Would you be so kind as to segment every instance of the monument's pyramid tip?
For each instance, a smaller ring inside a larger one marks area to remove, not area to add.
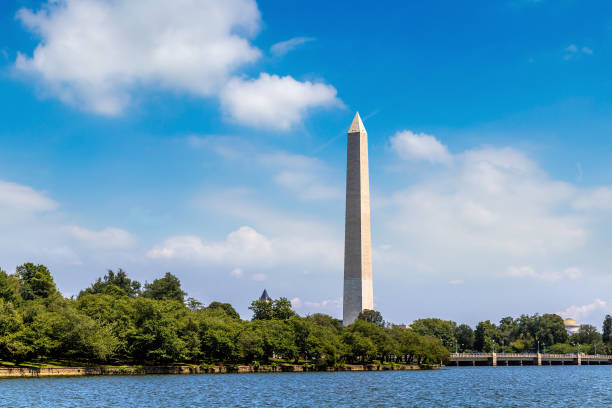
[[[357,112],[349,129],[348,133],[360,132],[364,132],[366,131],[362,121],[358,112]]]

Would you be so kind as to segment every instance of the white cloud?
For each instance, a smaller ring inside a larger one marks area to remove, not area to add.
[[[109,227],[99,231],[90,230],[79,226],[69,226],[64,228],[68,233],[82,243],[89,246],[97,248],[120,248],[132,246],[136,240],[130,233],[122,229]]]
[[[313,301],[303,300],[298,297],[295,297],[290,300],[293,308],[297,311],[301,313],[305,313],[309,314],[316,313],[323,313],[328,314],[334,316],[338,316],[342,314],[342,298],[324,300],[320,301]]]
[[[608,187],[600,187],[582,192],[573,202],[573,207],[579,210],[591,210],[612,211],[612,188]]]
[[[289,76],[282,77],[261,73],[258,79],[249,79],[235,78],[231,79],[221,93],[221,103],[225,113],[235,121],[250,126],[280,130],[288,130],[300,123],[308,110],[319,107],[343,106],[341,102],[337,97],[337,91],[333,86],[321,83],[314,83],[309,81],[301,82]]]
[[[451,279],[448,283],[451,285],[462,285],[464,284],[464,280],[456,279],[452,280]]]
[[[141,88],[176,91],[203,97],[220,97],[226,114],[235,121],[249,125],[286,130],[300,122],[308,110],[315,107],[340,105],[334,87],[320,83],[300,82],[289,76],[281,77],[264,73],[252,80],[232,77],[242,68],[260,58],[262,52],[250,42],[261,26],[261,17],[255,0],[177,0],[170,2],[163,0],[48,0],[40,10],[20,9],[16,16],[23,26],[41,38],[31,56],[19,52],[15,64],[17,71],[36,79],[44,95],[55,97],[73,106],[100,114],[114,116],[123,113]],[[273,52],[284,53],[294,47],[312,39],[301,37],[273,46]]]
[[[564,53],[563,57],[565,60],[569,60],[573,58],[575,58],[581,55],[592,55],[593,53],[593,49],[589,47],[585,46],[579,47],[578,45],[574,44],[570,44],[569,46],[564,49]]]
[[[306,43],[315,40],[311,37],[296,37],[285,41],[279,42],[275,44],[270,47],[270,51],[273,55],[278,56],[282,56],[293,50],[299,46]]]
[[[276,173],[273,180],[280,186],[294,192],[300,199],[307,200],[328,200],[342,198],[344,193],[341,187],[329,185],[326,179],[329,179],[329,175],[330,169],[321,161],[312,157],[301,155],[292,154],[285,152],[278,152],[270,154],[264,154],[259,156],[259,162],[266,167],[273,169]]]
[[[0,180],[0,210],[4,209],[22,213],[39,212],[43,212],[55,210],[59,205],[53,200],[27,186],[17,184]],[[1,213],[0,218],[2,218]]]
[[[41,40],[31,57],[19,53],[15,67],[39,78],[51,94],[66,102],[101,114],[114,115],[121,113],[129,103],[133,89],[143,85],[204,95],[214,94],[236,68],[256,60],[261,52],[249,43],[249,38],[256,33],[260,24],[260,16],[255,0],[177,0],[170,2],[158,0],[105,1],[101,0],[52,0],[39,11],[21,9],[16,16],[25,27],[39,35]]]
[[[599,299],[595,299],[592,303],[584,305],[579,306],[575,305],[570,306],[563,311],[558,313],[560,315],[564,318],[572,318],[577,320],[581,320],[587,318],[595,311],[605,309],[609,309],[609,302]]]
[[[70,215],[59,210],[60,204],[42,193],[27,186],[0,180],[0,253],[1,267],[9,271],[19,264],[30,261],[47,264],[52,269],[57,268],[64,273],[54,274],[59,284],[74,281],[80,279],[93,280],[96,276],[80,276],[87,274],[80,273],[76,276],[68,276],[66,271],[77,265],[88,264],[91,273],[96,273],[96,267],[100,271],[109,266],[107,262],[123,262],[133,257],[135,238],[125,230],[114,227],[107,227],[97,231],[88,229],[70,222]]]
[[[209,243],[204,243],[199,237],[193,236],[177,236],[169,238],[162,244],[158,245],[148,252],[149,257],[155,259],[163,258],[170,259],[199,259],[218,263],[230,260],[236,263],[240,263],[246,260],[258,260],[262,261],[269,257],[271,250],[271,244],[268,238],[259,233],[252,228],[247,226],[243,226],[228,235],[225,241]]]
[[[286,235],[270,238],[258,232],[253,227],[244,226],[230,233],[224,241],[210,242],[204,242],[197,236],[176,236],[168,238],[164,242],[153,247],[147,254],[149,258],[194,262],[198,264],[232,265],[236,267],[267,268],[283,265],[296,265],[316,259],[318,263],[324,263],[329,259],[333,259],[334,264],[338,256],[332,252],[338,249],[328,247],[326,241],[311,242],[306,236],[290,236]]]
[[[390,140],[392,149],[403,159],[416,161],[421,160],[429,161],[431,163],[439,163],[448,164],[452,161],[452,157],[447,148],[434,137],[423,133],[416,134],[408,130],[404,130],[395,134]]]
[[[543,281],[569,281],[580,277],[580,272],[567,267],[579,263],[592,274],[605,272],[600,263],[604,258],[591,243],[598,233],[590,212],[574,210],[573,203],[584,191],[573,184],[552,179],[527,155],[517,149],[488,147],[471,149],[451,156],[452,166],[438,166],[412,177],[406,187],[386,195],[379,193],[373,200],[372,216],[373,224],[387,243],[392,241],[393,247],[383,253],[373,253],[376,267],[398,275],[407,267],[419,275],[435,276],[447,282],[459,274],[463,277],[490,277],[493,271]],[[519,268],[507,271],[509,265],[515,265]],[[525,264],[531,269],[519,269]],[[594,265],[596,259],[600,266]]]
[[[262,273],[259,273],[252,275],[251,279],[254,281],[258,281],[259,282],[264,281],[267,279],[267,275]]]
[[[570,280],[575,280],[582,277],[582,273],[580,269],[573,267],[565,269],[561,272],[539,273],[532,267],[528,266],[519,267],[514,266],[507,268],[507,269],[503,275],[514,278],[529,278],[553,282],[566,278]]]
[[[242,278],[244,275],[244,271],[240,268],[235,268],[230,272],[230,276],[231,276],[235,278]]]

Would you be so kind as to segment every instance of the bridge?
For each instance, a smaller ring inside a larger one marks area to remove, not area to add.
[[[582,353],[576,354],[560,354],[538,353],[451,353],[449,366],[501,366],[548,365],[612,365],[612,355],[587,355]]]

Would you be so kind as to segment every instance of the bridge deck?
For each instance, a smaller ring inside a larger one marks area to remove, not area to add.
[[[536,353],[451,353],[451,365],[459,366],[464,365],[478,366],[487,365],[491,366],[504,365],[591,365],[612,364],[612,355],[563,354]]]

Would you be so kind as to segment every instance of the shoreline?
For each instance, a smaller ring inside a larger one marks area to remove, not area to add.
[[[13,378],[67,377],[86,376],[118,376],[141,375],[206,374],[224,374],[237,373],[241,374],[256,373],[310,372],[335,372],[358,371],[411,371],[418,370],[439,369],[439,366],[423,367],[416,365],[378,365],[374,364],[364,365],[346,365],[334,367],[328,367],[321,369],[314,366],[310,366],[287,364],[279,365],[242,365],[228,366],[224,365],[212,366],[110,366],[84,367],[22,367],[0,368],[0,379]]]

